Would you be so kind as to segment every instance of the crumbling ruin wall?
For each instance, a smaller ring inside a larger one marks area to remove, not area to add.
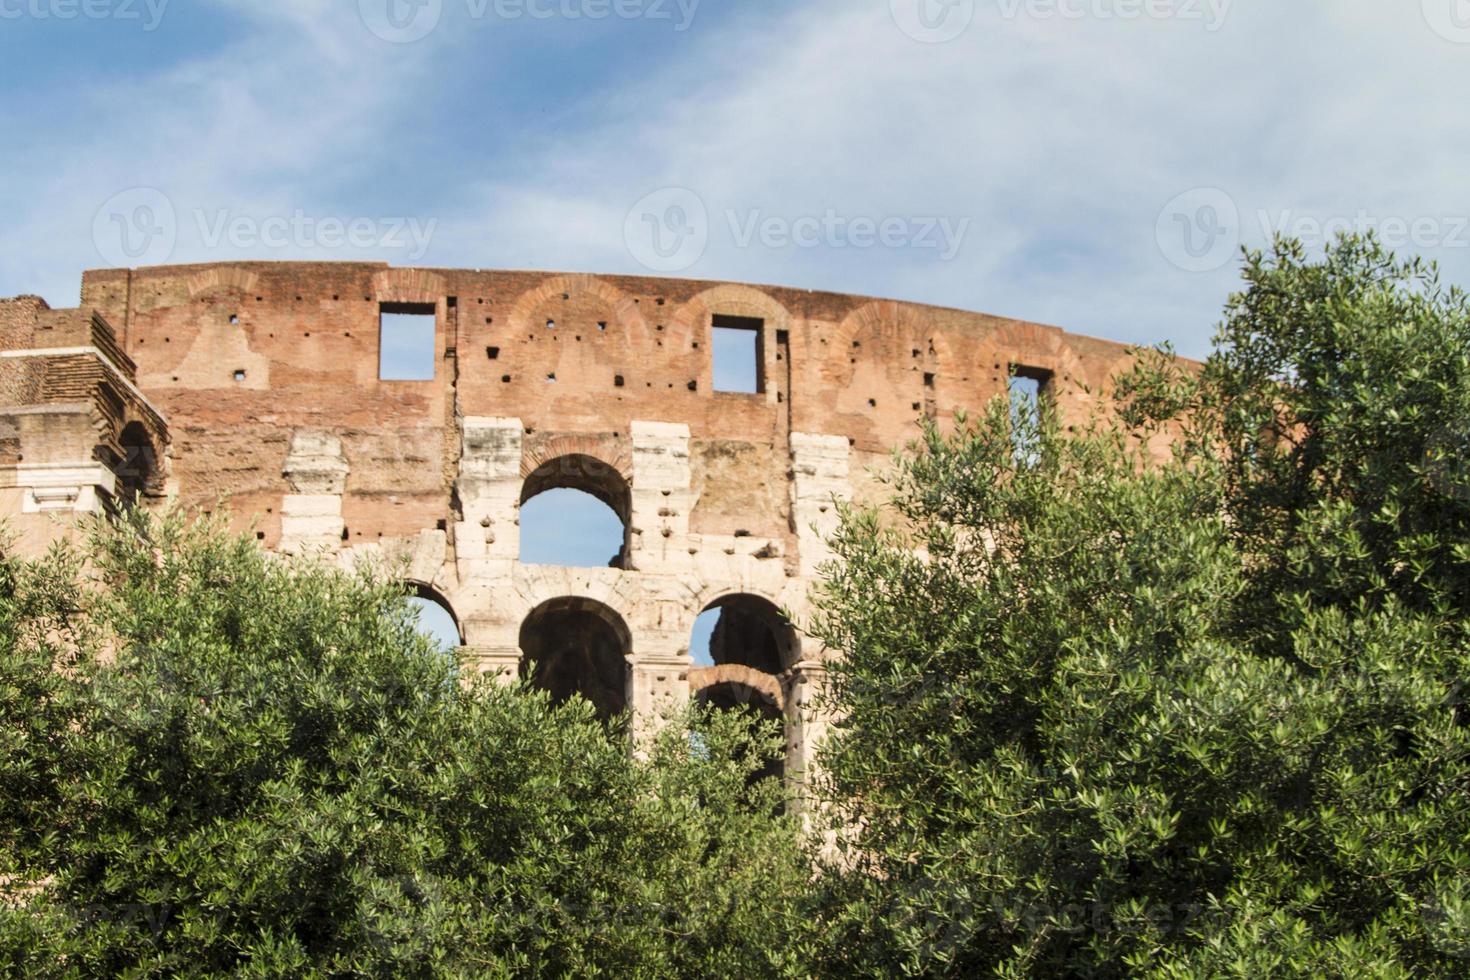
[[[204,511],[223,507],[267,549],[401,560],[404,576],[449,606],[461,630],[467,667],[510,677],[538,670],[565,691],[574,660],[535,667],[559,647],[592,663],[598,700],[649,715],[662,701],[718,689],[718,702],[747,695],[788,719],[788,772],[801,771],[819,726],[809,702],[822,677],[824,651],[774,612],[786,609],[799,625],[841,500],[876,492],[872,475],[927,417],[942,424],[1005,393],[1013,369],[1042,378],[1064,419],[1080,419],[1130,355],[1124,347],[1032,323],[886,300],[726,283],[570,274],[393,268],[375,264],[244,263],[87,272],[78,311],[51,311],[33,297],[0,302],[0,506],[13,515],[36,509],[20,465],[42,461],[82,487],[65,505],[75,510],[103,508],[115,497],[125,428],[135,422],[133,455],[147,463],[143,499],[168,497]],[[612,568],[530,566],[519,561],[519,507],[536,492],[555,487],[581,488],[608,502],[626,523],[625,547]],[[430,314],[434,325],[432,379],[394,382],[379,377],[380,317],[399,312]],[[732,322],[755,332],[759,386],[754,394],[715,391],[711,328]],[[699,669],[688,654],[694,620],[712,605],[743,610],[717,637],[722,663]],[[528,621],[547,629],[586,633],[600,622],[596,641],[523,636]],[[743,643],[784,653],[753,668],[734,648]],[[622,697],[607,691],[609,650],[621,655]],[[100,462],[103,473],[65,469]]]

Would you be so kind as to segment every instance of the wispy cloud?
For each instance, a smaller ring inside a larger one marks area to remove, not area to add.
[[[1202,352],[1235,268],[1189,273],[1172,260],[1183,242],[1159,242],[1160,211],[1179,194],[1206,187],[1225,193],[1223,208],[1178,216],[1202,234],[1233,212],[1225,243],[1261,243],[1270,228],[1470,216],[1462,169],[1470,144],[1463,93],[1470,78],[1470,45],[1436,32],[1418,0],[1324,4],[1190,3],[1220,19],[1122,19],[1102,0],[1059,5],[1084,16],[1038,15],[1059,6],[984,2],[954,40],[926,45],[901,31],[887,0],[703,6],[684,33],[652,25],[469,21],[457,2],[445,0],[443,24],[416,44],[386,44],[365,31],[355,3],[311,0],[281,6],[214,0],[235,33],[197,58],[175,48],[159,65],[111,86],[51,94],[87,105],[0,152],[14,178],[0,189],[0,292],[40,290],[60,303],[74,299],[78,269],[100,263],[90,235],[94,210],[118,189],[159,186],[182,212],[174,261],[226,258],[406,258],[395,249],[205,246],[191,210],[339,218],[409,216],[438,223],[423,264],[646,272],[623,235],[633,203],[665,186],[693,190],[707,213],[708,247],[682,274],[895,296],[1020,316],[1135,342],[1175,337],[1186,352]],[[1408,244],[1445,263],[1453,277],[1470,280],[1470,254],[1442,223],[1439,240]],[[955,256],[917,244],[926,219],[967,222]],[[862,222],[908,222],[886,245],[862,234]],[[736,234],[768,220],[786,236]]]

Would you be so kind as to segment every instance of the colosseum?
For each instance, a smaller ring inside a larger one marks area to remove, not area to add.
[[[804,771],[821,725],[811,702],[823,679],[824,650],[798,630],[842,500],[872,499],[889,453],[916,435],[921,418],[944,422],[1027,379],[1053,399],[1064,420],[1079,417],[1130,355],[1128,348],[1037,324],[903,302],[728,283],[573,274],[396,268],[380,264],[242,263],[85,272],[79,309],[56,310],[32,295],[0,301],[0,513],[16,546],[34,554],[66,529],[69,515],[171,501],[207,511],[222,507],[268,550],[388,559],[412,586],[453,615],[465,669],[531,679],[561,698],[579,691],[603,711],[651,718],[664,700],[697,697],[719,705],[747,704],[786,722],[788,776]],[[520,507],[555,489],[581,490],[609,506],[623,525],[623,548],[605,568],[561,567],[521,561]],[[416,317],[432,341],[431,378],[393,381],[381,371],[381,331],[402,317]],[[724,332],[746,342],[754,383],[739,391],[717,390],[714,338]],[[719,610],[708,666],[689,655],[696,617]]]

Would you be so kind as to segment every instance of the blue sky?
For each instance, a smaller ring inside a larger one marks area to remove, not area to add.
[[[0,0],[0,120],[8,137],[0,148],[0,295],[38,291],[56,305],[75,304],[79,271],[118,258],[116,214],[132,220],[141,200],[173,228],[138,260],[373,259],[409,264],[640,273],[666,261],[636,237],[689,229],[671,274],[876,294],[1019,316],[1135,343],[1173,339],[1185,353],[1202,354],[1235,275],[1230,249],[1284,225],[1314,235],[1336,222],[1388,226],[1409,250],[1440,260],[1452,278],[1469,281],[1470,7],[1468,0],[1344,0],[1283,3],[1258,0],[814,0],[428,0],[144,0]],[[364,232],[346,241],[339,229],[356,221]]]
[[[1184,354],[1204,354],[1223,301],[1237,280],[1233,249],[1284,227],[1315,241],[1339,226],[1376,226],[1402,250],[1439,260],[1449,278],[1470,283],[1470,0],[460,0],[0,0],[0,216],[0,294],[41,293],[55,306],[75,305],[82,268],[167,261],[372,259],[407,265],[649,273],[770,283],[902,298],[1032,319],[1132,343],[1172,340]]]

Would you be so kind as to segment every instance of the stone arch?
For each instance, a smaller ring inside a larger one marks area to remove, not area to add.
[[[677,328],[674,338],[691,337],[698,339],[707,329],[712,315],[719,314],[760,319],[764,321],[768,329],[786,330],[790,328],[791,313],[771,295],[754,287],[736,284],[724,284],[706,290],[694,296],[681,306],[670,320]]]
[[[518,640],[521,653],[521,677],[531,686],[547,691],[558,704],[578,695],[591,702],[605,721],[625,713],[629,706],[629,666],[632,653],[632,634],[623,618],[608,605],[585,597],[564,596],[540,602],[522,621]]]
[[[609,509],[621,525],[616,552],[609,563],[612,567],[624,568],[629,552],[632,518],[632,488],[622,472],[602,459],[591,455],[573,453],[554,456],[537,466],[523,480],[519,503],[522,519],[521,529],[522,561],[537,561],[527,557],[526,545],[531,544],[535,529],[543,525],[546,515],[525,510],[534,498],[554,490],[569,490],[588,495]],[[586,565],[586,559],[579,551],[575,556],[578,560],[550,558],[551,565]],[[597,515],[581,507],[577,512],[600,528],[605,524],[610,534],[612,523],[599,521]],[[550,506],[563,504],[575,508],[591,502],[572,494]],[[538,563],[545,564],[549,558],[542,558]],[[602,540],[600,529],[595,538]],[[535,520],[534,526],[528,527],[528,522]]]
[[[142,421],[132,420],[123,425],[117,436],[117,459],[112,465],[116,479],[116,497],[125,505],[139,504],[145,498],[162,496],[164,492],[163,452],[147,426]]]
[[[716,667],[737,664],[777,678],[801,661],[801,642],[795,627],[771,598],[753,592],[730,589],[718,592],[704,600],[700,615],[715,611],[722,613],[710,646]]]
[[[989,380],[989,386],[997,395],[1006,391],[1012,367],[1048,375],[1048,392],[1064,419],[1089,411],[1095,400],[1093,379],[1089,377],[1086,367],[1060,329],[1019,321],[999,321],[995,330],[982,340],[975,355],[979,361],[976,370]]]
[[[186,287],[191,297],[196,298],[218,292],[235,291],[244,294],[252,294],[258,291],[259,274],[243,269],[237,266],[212,266],[195,274],[188,279]]]
[[[508,320],[512,329],[518,332],[531,330],[536,326],[533,315],[547,303],[563,296],[587,296],[604,305],[622,328],[636,332],[641,337],[648,333],[647,323],[636,300],[601,278],[584,274],[571,274],[549,278],[536,288],[530,289],[518,296],[509,313]]]
[[[725,664],[712,667],[691,669],[687,674],[691,694],[698,700],[719,688],[741,688],[747,696],[740,703],[765,702],[777,713],[784,715],[787,707],[787,697],[779,678],[750,667],[739,664]]]
[[[389,268],[376,273],[373,278],[373,290],[376,300],[380,303],[438,304],[439,300],[447,295],[447,285],[443,276],[428,270],[404,268]]]
[[[442,592],[431,583],[416,578],[406,578],[404,583],[414,597],[436,605],[444,611],[452,622],[458,639],[458,646],[465,645],[465,635],[463,622],[449,597]]]
[[[606,440],[584,435],[558,435],[526,445],[523,455],[520,474],[523,480],[528,478],[539,469],[558,458],[573,457],[583,457],[591,459],[616,472],[627,486],[632,486],[632,465],[631,454],[625,446],[609,447]]]

